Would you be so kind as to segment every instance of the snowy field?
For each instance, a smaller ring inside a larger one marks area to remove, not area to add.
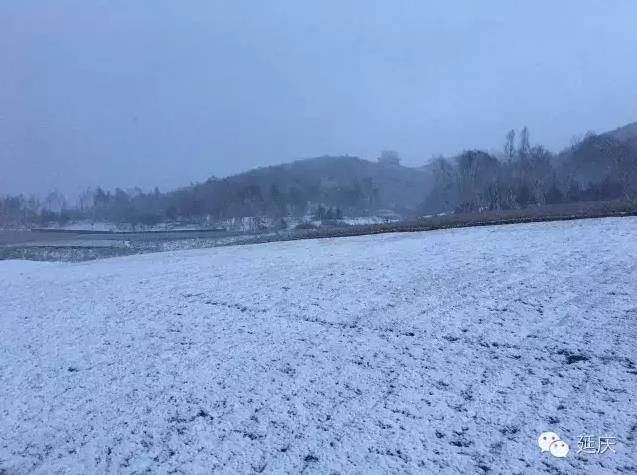
[[[141,255],[77,263],[0,261],[0,473],[15,473],[463,473],[636,473],[637,461],[637,218],[602,219],[288,242]],[[605,454],[577,454],[577,439],[584,434],[615,436],[617,444]],[[562,460],[538,449],[537,435],[551,429],[572,447]]]

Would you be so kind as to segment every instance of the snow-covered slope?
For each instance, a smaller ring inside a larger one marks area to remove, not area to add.
[[[625,218],[534,224],[255,245],[134,256],[82,263],[0,262],[0,472],[71,473],[205,473],[214,472],[405,473],[609,473],[635,470],[637,351],[637,218]],[[616,452],[597,455],[576,454],[578,437],[584,433],[617,436]],[[556,431],[572,448],[565,460],[540,452],[536,442],[539,433]]]

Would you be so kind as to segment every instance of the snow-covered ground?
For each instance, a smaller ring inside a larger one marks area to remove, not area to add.
[[[190,231],[224,228],[230,231],[243,232],[261,232],[266,229],[279,228],[284,224],[284,228],[293,229],[299,224],[308,223],[318,226],[322,225],[321,220],[314,219],[314,215],[310,214],[302,217],[287,216],[277,219],[266,217],[244,217],[230,218],[222,220],[204,219],[199,223],[164,222],[153,225],[144,225],[118,224],[106,222],[78,221],[61,225],[53,224],[40,226],[41,229],[64,230],[68,231],[127,232]],[[347,216],[340,220],[343,224],[358,225],[381,224],[399,221],[401,217],[386,210],[383,214],[368,216]]]
[[[634,473],[637,469],[637,218],[621,218],[447,230],[434,232],[288,242],[141,255],[78,263],[0,261],[0,473],[211,473],[302,473]],[[584,434],[617,437],[614,454],[577,454],[577,439]],[[564,460],[539,451],[536,440],[540,432],[556,431],[572,448]]]

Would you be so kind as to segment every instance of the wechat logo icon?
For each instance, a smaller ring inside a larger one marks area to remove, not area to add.
[[[559,436],[556,433],[548,431],[550,432],[543,432],[539,437],[537,442],[542,452],[549,452],[555,457],[560,458],[564,458],[567,456],[570,449],[567,443],[561,440]]]

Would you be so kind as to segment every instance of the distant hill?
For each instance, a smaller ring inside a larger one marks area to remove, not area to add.
[[[602,135],[608,136],[614,139],[624,143],[628,144],[633,151],[637,151],[637,122],[631,123],[613,130]]]
[[[263,196],[274,193],[280,193],[287,196],[296,195],[303,200],[353,210],[389,209],[404,214],[416,209],[430,190],[431,184],[431,175],[427,169],[406,167],[397,164],[374,162],[350,156],[325,156],[315,158],[305,159],[279,165],[259,168],[221,179],[211,179],[204,183],[195,185],[192,191],[196,194],[205,194],[213,188],[231,190],[252,190],[253,194],[258,192]]]
[[[637,152],[637,121],[610,131],[599,134],[589,133],[580,141],[572,147],[561,152],[559,158],[561,172],[566,178],[574,180],[585,186],[591,183],[598,182],[616,172],[618,167],[622,169],[622,173],[629,173],[632,177],[635,159]]]
[[[605,135],[609,135],[619,140],[624,141],[634,140],[637,136],[637,122],[635,122],[619,127],[606,133]]]
[[[190,213],[189,203],[194,203],[193,214],[207,213],[211,215],[228,216],[264,215],[277,216],[310,212],[319,205],[334,207],[347,214],[358,215],[385,210],[391,210],[404,217],[424,212],[423,203],[432,201],[432,193],[445,202],[443,194],[452,188],[435,186],[434,180],[435,161],[419,167],[404,167],[396,160],[371,161],[351,156],[324,156],[259,168],[221,179],[212,179],[175,193],[183,193],[182,205],[178,205],[180,214]],[[627,182],[634,182],[632,169],[637,151],[637,121],[604,134],[587,134],[580,142],[556,155],[551,154],[540,147],[533,149],[533,153],[545,153],[544,157],[551,162],[542,170],[520,170],[529,185],[514,184],[520,188],[521,198],[508,206],[526,206],[528,201],[544,202],[544,197],[549,191],[541,188],[554,184],[560,191],[551,190],[553,195],[566,193],[573,182],[582,192],[575,190],[570,199],[602,199],[621,194],[619,187],[627,188]],[[474,164],[471,158],[484,155],[493,166],[482,179],[490,182],[505,179],[507,165],[499,166],[494,157],[469,151],[451,159],[448,163],[457,165],[462,157]],[[582,191],[603,182],[601,190],[594,189],[587,195]],[[532,188],[536,196],[524,198]]]
[[[600,134],[587,133],[581,140],[555,155],[540,145],[529,144],[527,129],[510,148],[506,159],[480,150],[468,150],[447,159],[440,157],[419,167],[402,167],[397,152],[385,151],[376,162],[350,156],[325,156],[255,169],[220,179],[213,177],[203,182],[164,193],[143,193],[140,189],[129,193],[119,188],[111,192],[98,188],[94,191],[88,190],[83,205],[71,209],[51,207],[51,200],[44,206],[36,200],[26,200],[21,196],[0,197],[0,225],[16,225],[87,220],[103,222],[153,225],[160,222],[211,223],[247,218],[259,223],[268,221],[268,227],[281,229],[291,221],[307,220],[341,223],[343,217],[407,217],[445,212],[480,212],[485,210],[522,209],[528,206],[583,201],[599,201],[637,198],[637,122]]]

